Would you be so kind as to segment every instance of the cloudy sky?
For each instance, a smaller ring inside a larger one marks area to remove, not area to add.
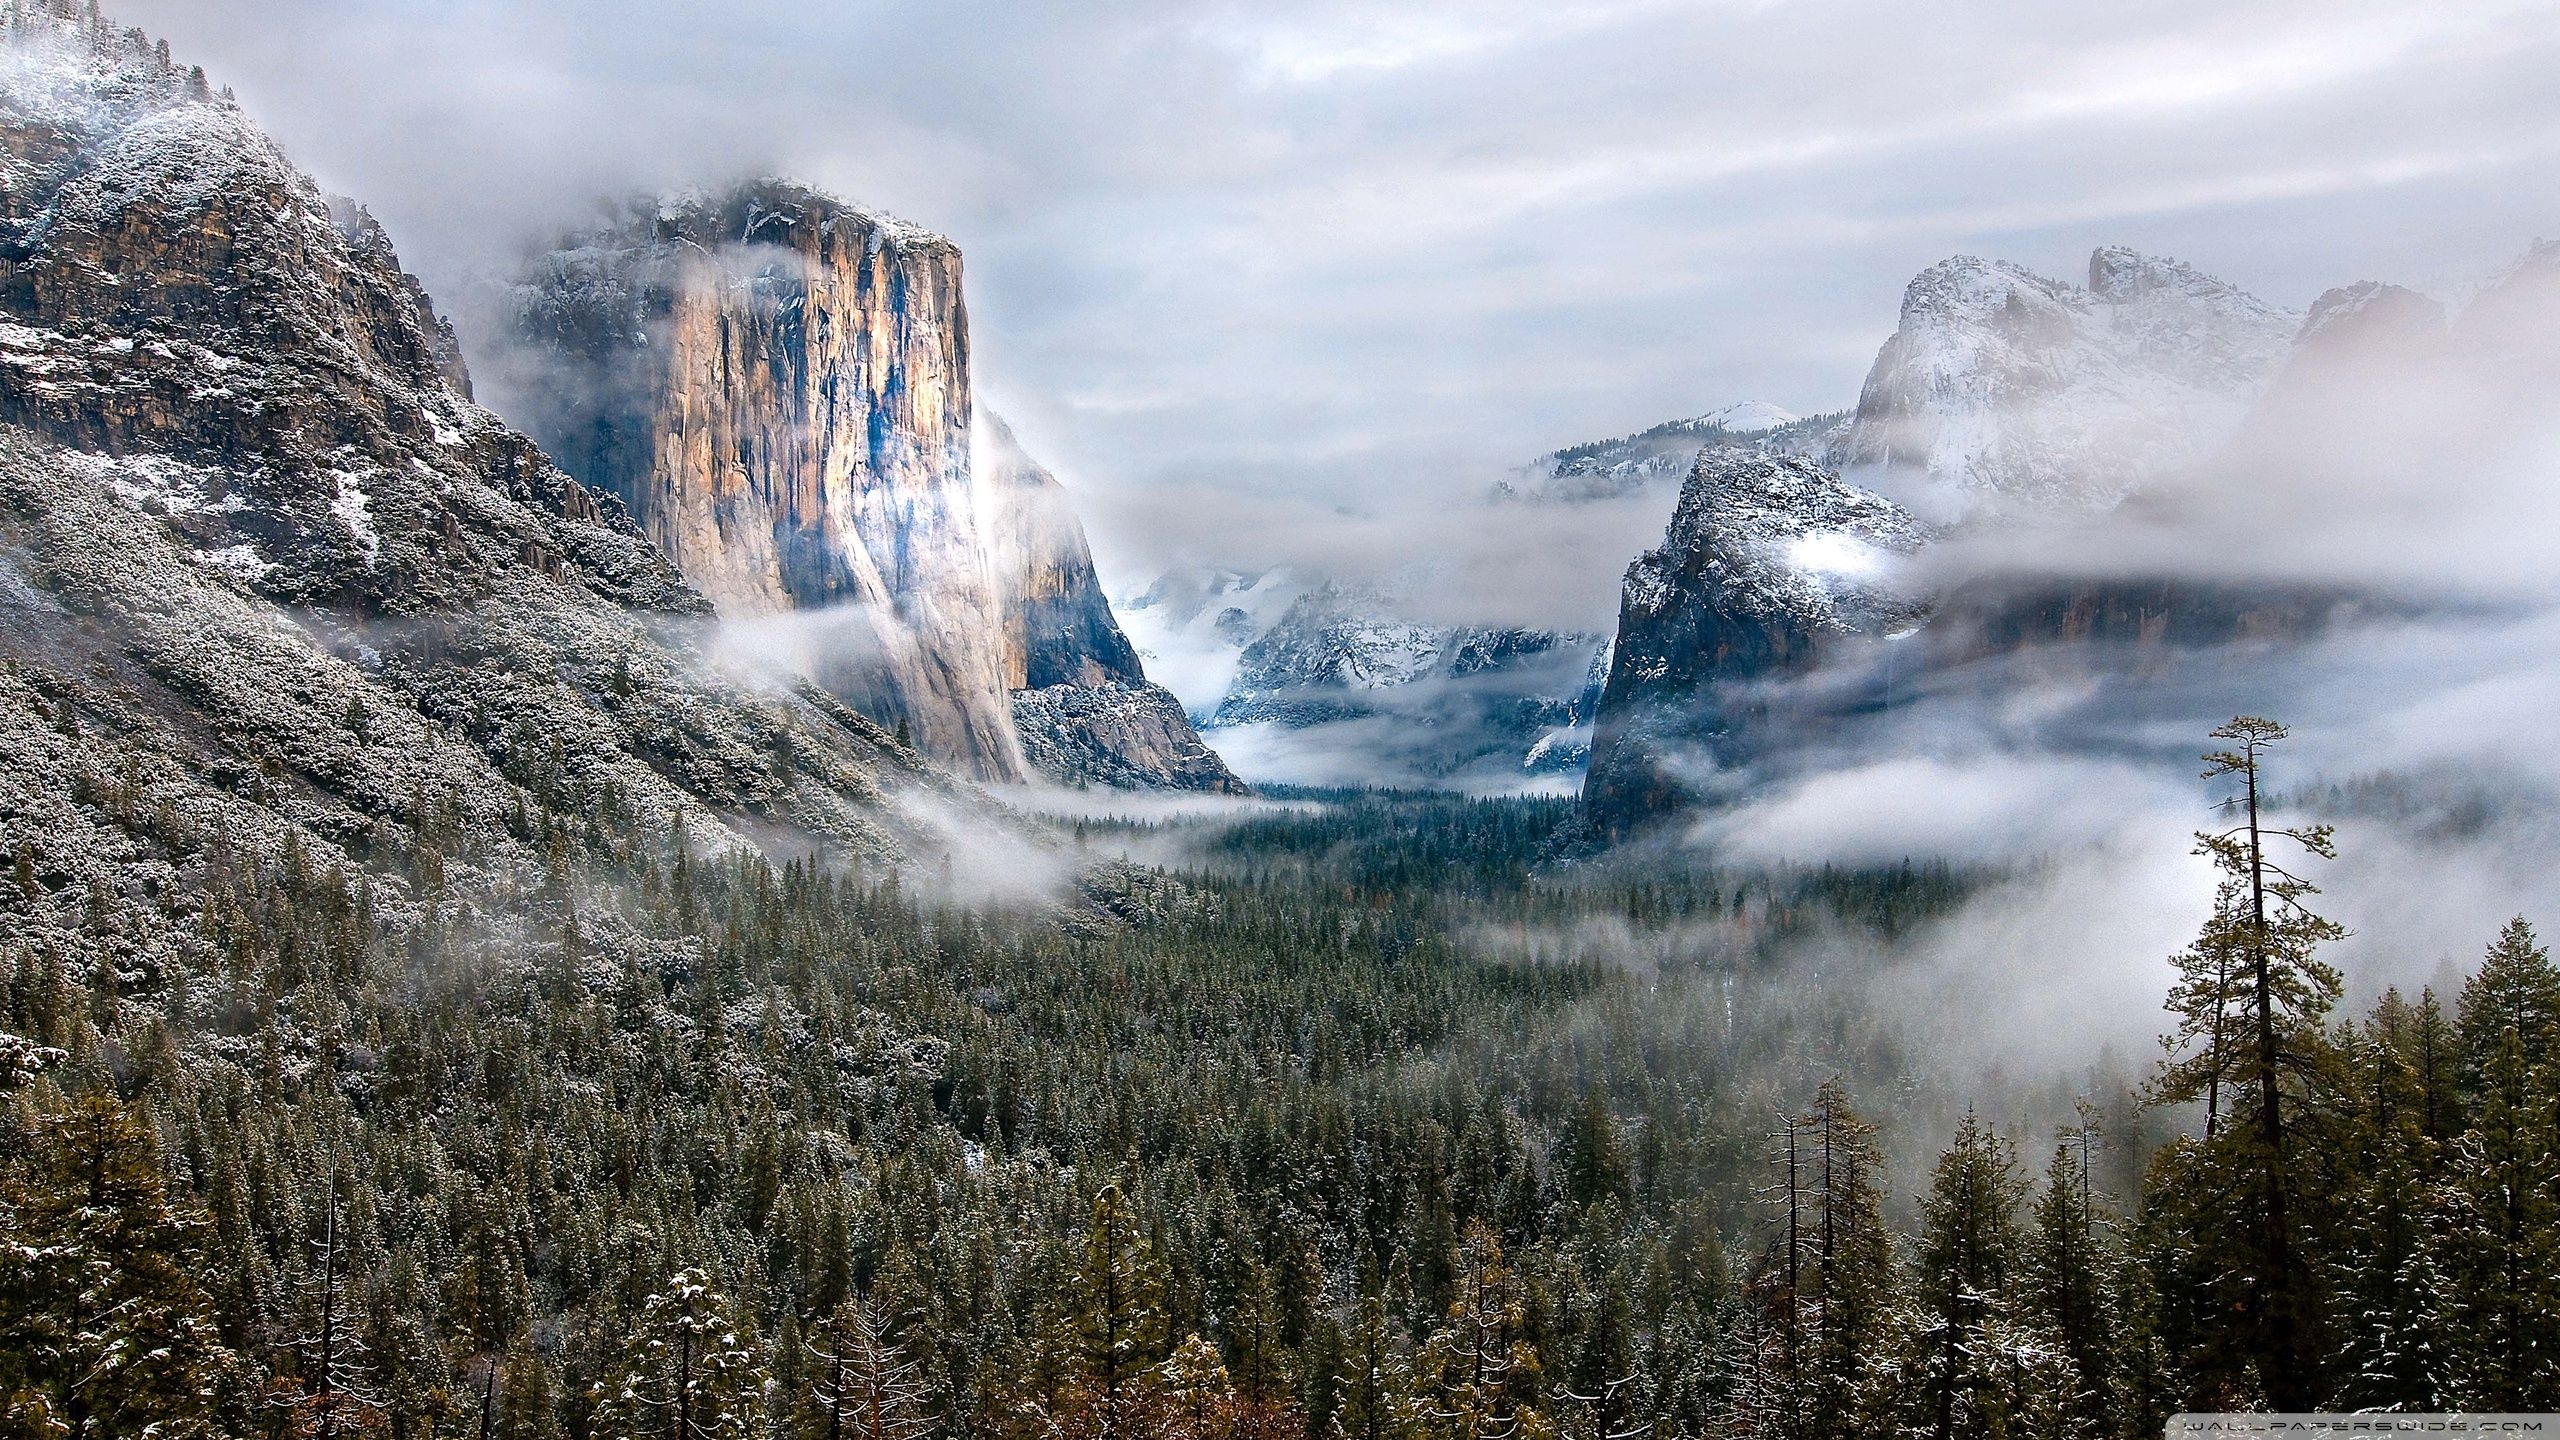
[[[1106,563],[1149,564],[1221,516],[1469,490],[1538,451],[1755,396],[1805,412],[1850,403],[1910,274],[1951,252],[1993,253],[2067,276],[2107,241],[2180,255],[2288,306],[2355,277],[2449,283],[2490,269],[2560,221],[2560,8],[2542,0],[2166,0],[2115,6],[2031,0],[1642,0],[1410,3],[918,0],[818,5],[794,0],[115,0],[112,11],[208,65],[322,182],[370,202],[432,285],[447,290],[612,190],[778,170],[948,232],[967,252],[982,386],[1040,453],[1091,498]]]

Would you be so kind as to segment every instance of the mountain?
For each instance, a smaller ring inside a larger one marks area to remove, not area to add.
[[[1297,732],[1287,750],[1355,752],[1375,763],[1369,772],[1406,784],[1493,783],[1579,772],[1588,757],[1591,728],[1610,662],[1606,637],[1583,632],[1415,618],[1447,609],[1429,602],[1441,580],[1427,563],[1385,585],[1345,586],[1311,571],[1196,568],[1164,574],[1119,605],[1151,666],[1170,677],[1196,719],[1213,731]],[[1764,401],[1744,401],[1622,437],[1567,447],[1524,465],[1492,489],[1496,505],[1569,506],[1643,498],[1659,490],[1664,514],[1702,447],[1727,447],[1751,454],[1824,455],[1847,429],[1847,412],[1802,418]]]
[[[1151,691],[1094,578],[1081,529],[1055,481],[1026,457],[999,421],[975,433],[960,252],[943,237],[792,183],[766,179],[725,191],[631,202],[530,265],[513,292],[519,375],[508,388],[530,432],[587,484],[622,498],[645,531],[722,611],[851,706],[911,734],[920,748],[985,780],[1048,778],[1225,789],[1235,784],[1164,696]],[[1066,684],[1108,687],[1113,696],[1015,703],[1014,694]],[[1024,716],[1051,730],[1025,737]]]
[[[1307,590],[1322,583],[1322,578],[1286,567],[1259,570],[1195,567],[1166,572],[1118,602],[1116,609],[1153,674],[1180,698],[1189,713],[1203,723],[1213,715],[1233,684],[1244,650],[1272,627]]]
[[[1003,624],[1002,665],[1017,734],[1034,771],[1061,782],[1093,781],[1124,788],[1164,788],[1243,793],[1245,787],[1201,739],[1177,697],[1147,679],[1138,653],[1120,627],[1096,575],[1086,537],[1062,485],[1026,454],[1000,419],[982,409],[973,453],[980,521]]]
[[[1742,401],[1693,418],[1665,422],[1630,435],[1571,446],[1541,456],[1499,487],[1505,497],[1565,501],[1609,499],[1659,488],[1676,492],[1703,447],[1724,446],[1818,460],[1826,458],[1846,435],[1848,412],[1799,417],[1767,402]]]
[[[1324,583],[1311,587],[1242,651],[1232,683],[1209,720],[1214,730],[1259,725],[1299,731],[1385,719],[1392,725],[1347,729],[1398,779],[1440,781],[1462,776],[1487,783],[1577,768],[1596,693],[1591,680],[1599,637],[1539,629],[1423,623],[1397,617],[1409,604],[1393,595]]]
[[[2010,262],[1959,255],[1926,269],[1906,287],[1897,329],[1874,361],[1836,460],[1843,470],[1942,519],[2104,509],[2146,482],[2209,453],[2230,435],[2287,355],[2302,319],[2179,262],[2108,246],[2092,254],[2086,286],[2046,278]]]
[[[2498,587],[2517,583],[2481,557],[2430,555],[2417,547],[2453,512],[2494,530],[2499,496],[2411,486],[2413,475],[2513,473],[2512,448],[2547,420],[2560,301],[2560,247],[2538,246],[2449,322],[2442,304],[2403,288],[2368,281],[2327,292],[2298,323],[2179,263],[2099,250],[2086,291],[1995,262],[1953,259],[1916,279],[1841,453],[1869,458],[1844,476],[1723,448],[1702,453],[1663,546],[1631,566],[1584,797],[1594,827],[1614,837],[1715,793],[1718,770],[1761,758],[1915,694],[1999,704],[2031,679],[2068,698],[2037,722],[2055,741],[2080,720],[2119,738],[2185,686],[2244,685],[2346,623],[2508,603]],[[1889,435],[1916,443],[1908,464],[1935,467],[1920,495],[1964,500],[1955,526],[1930,526],[1852,481],[1913,479],[1873,460]],[[1824,573],[1816,562],[1838,529],[1860,539],[1859,562]],[[2398,546],[2374,550],[2369,529],[2386,506],[2402,506]],[[1898,560],[1958,538],[1970,547],[1931,559],[1926,587]],[[1839,572],[1867,582],[1843,593]]]
[[[1808,670],[1845,639],[1906,636],[1927,618],[1927,602],[1912,584],[1906,561],[1931,537],[1929,529],[1899,507],[1804,459],[1719,447],[1698,454],[1663,543],[1630,564],[1585,787],[1587,811],[1604,834],[1623,835],[1644,817],[1691,801],[1706,790],[1714,767],[1738,759],[1745,727],[1766,704],[1753,685]]]
[[[13,5],[0,73],[0,701],[0,850],[14,855],[16,880],[0,900],[0,945],[44,948],[94,976],[105,1004],[214,957],[215,912],[246,916],[265,887],[321,886],[391,933],[573,949],[618,924],[610,904],[568,903],[565,889],[592,857],[716,857],[769,844],[899,865],[950,843],[925,814],[985,814],[984,804],[882,729],[815,688],[731,678],[701,641],[710,608],[610,496],[593,494],[473,399],[451,335],[369,216],[320,192],[230,100],[144,38],[70,7]]]

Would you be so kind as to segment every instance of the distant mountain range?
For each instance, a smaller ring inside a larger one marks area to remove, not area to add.
[[[2125,648],[2134,674],[2165,650],[2306,638],[2351,615],[2419,603],[2376,584],[2227,563],[2199,571],[2196,556],[2122,556],[2104,529],[2129,502],[2155,527],[2184,512],[2246,506],[2265,475],[2305,471],[2347,477],[2378,455],[2402,465],[2441,447],[2412,435],[2397,396],[2491,392],[2547,370],[2560,303],[2560,248],[2538,247],[2447,327],[2441,305],[2403,289],[2369,282],[2328,292],[2304,317],[2274,308],[2183,264],[2109,247],[2093,255],[2086,288],[2046,279],[2009,264],[1959,256],[1918,276],[1849,423],[1815,459],[1720,444],[1695,457],[1664,544],[1630,566],[1584,797],[1595,826],[1612,837],[1726,792],[1754,761],[1892,705],[1990,657],[2067,645]],[[1937,544],[2017,534],[2003,569],[1973,572],[1921,564]],[[2502,358],[2491,334],[2542,346],[2542,366]]]

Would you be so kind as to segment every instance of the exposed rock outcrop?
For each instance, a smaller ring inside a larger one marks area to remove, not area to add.
[[[1018,779],[1026,772],[1006,703],[1004,625],[977,523],[970,468],[971,400],[959,250],[942,237],[787,183],[766,180],[725,193],[638,203],[535,263],[517,290],[517,323],[542,369],[515,397],[529,430],[575,476],[623,499],[650,538],[732,619],[827,611],[824,639],[798,659],[827,689],[884,724],[906,726],[920,748],[986,779]]]
[[[1928,529],[1892,503],[1800,458],[1713,447],[1699,454],[1662,545],[1635,560],[1628,569],[1613,656],[1599,710],[1584,794],[1592,821],[1605,835],[1623,835],[1648,816],[1694,800],[1707,776],[1756,741],[1747,727],[1770,704],[1767,685],[1807,671],[1845,639],[1904,635],[1922,623],[1928,606],[1911,586],[1905,563],[1929,537]]]
[[[981,410],[975,455],[980,517],[1003,625],[1003,668],[1016,731],[1031,769],[1054,782],[1243,793],[1246,788],[1200,738],[1178,698],[1150,681],[1102,590],[1083,529],[1058,481],[1024,452],[1002,420]]]
[[[430,875],[448,927],[483,905],[490,926],[536,923],[506,899],[576,872],[581,856],[688,842],[699,855],[775,841],[892,861],[917,850],[896,798],[934,794],[946,810],[973,804],[964,789],[825,694],[728,685],[689,638],[709,608],[610,498],[593,495],[465,394],[450,336],[363,212],[323,196],[230,101],[145,39],[69,6],[21,5],[0,57],[0,660],[0,843],[35,880],[0,897],[0,939],[118,968],[201,957],[200,907],[241,856],[364,874],[383,925],[430,915],[401,876]]]
[[[2049,279],[2010,262],[1959,255],[1921,272],[1906,289],[1897,330],[1881,349],[1862,390],[1853,424],[1835,458],[1845,473],[1911,498],[1941,520],[2104,509],[2144,483],[2211,452],[2230,434],[2285,358],[2301,319],[2176,261],[2109,246],[2093,253],[2086,287]]]
[[[724,193],[636,203],[530,266],[514,297],[527,374],[509,388],[530,429],[577,476],[626,500],[642,527],[721,611],[846,702],[983,780],[1100,779],[1094,770],[1054,773],[1062,758],[1110,752],[1112,783],[1233,784],[1200,764],[1196,736],[1162,737],[1165,707],[1146,698],[1038,708],[1043,725],[1145,713],[1149,724],[1041,738],[1033,764],[1012,696],[1069,685],[1145,691],[1148,683],[1095,578],[1082,531],[1062,492],[995,421],[974,416],[959,251],[942,237],[787,182],[764,180]]]

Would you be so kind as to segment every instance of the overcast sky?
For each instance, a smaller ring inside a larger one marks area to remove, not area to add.
[[[1966,250],[2073,276],[2100,242],[2175,254],[2291,307],[2357,277],[2430,283],[2484,272],[2560,225],[2560,11],[2550,0],[1932,0],[1404,3],[916,0],[893,4],[725,0],[110,0],[111,11],[208,66],[322,183],[368,202],[432,286],[446,289],[611,191],[776,170],[945,231],[966,250],[980,384],[1040,455],[1088,496],[1107,561],[1139,555],[1139,516],[1217,511],[1153,504],[1169,488],[1313,505],[1474,486],[1544,449],[1756,397],[1804,411],[1848,405],[1913,271]]]

